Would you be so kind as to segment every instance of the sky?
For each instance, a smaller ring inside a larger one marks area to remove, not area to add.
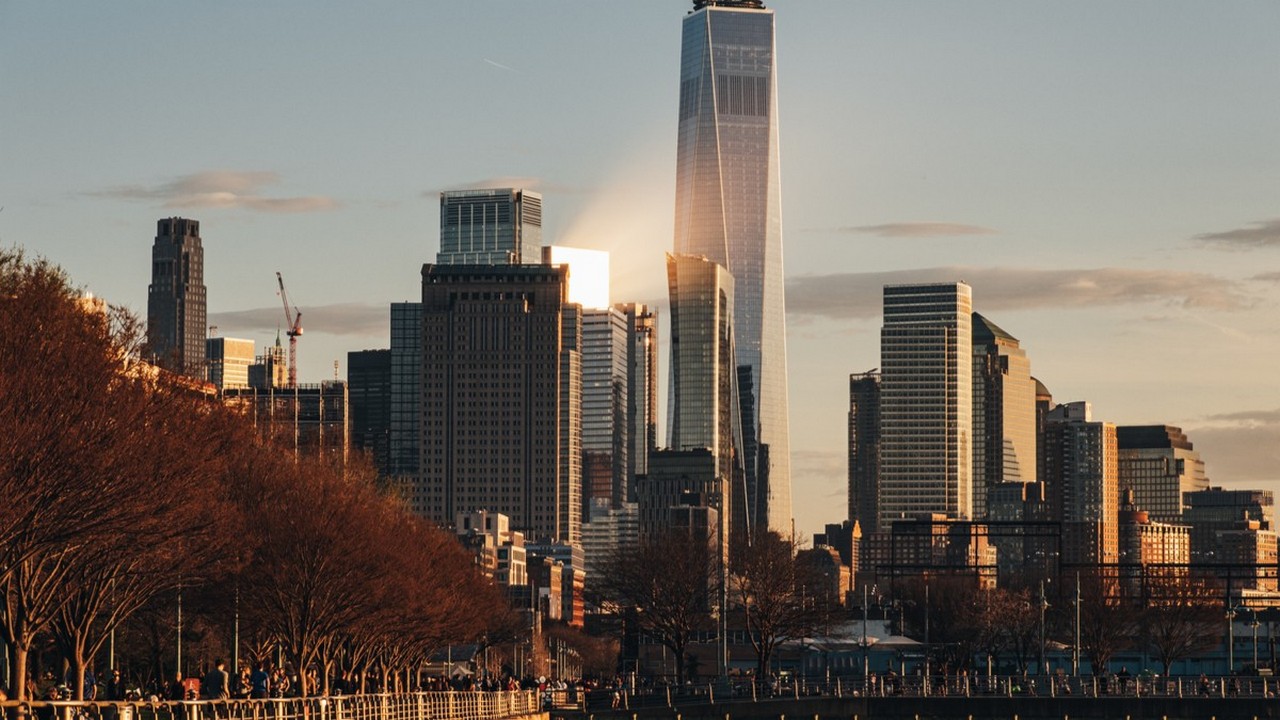
[[[1017,337],[1056,401],[1089,400],[1100,421],[1182,426],[1202,454],[1214,485],[1280,489],[1280,48],[1280,2],[1080,1],[1070,3],[776,0],[777,52],[794,501],[797,531],[807,534],[845,518],[847,375],[878,367],[881,287],[886,283],[963,280],[973,287],[974,308]],[[548,242],[611,252],[612,301],[666,302],[663,254],[672,247],[680,21],[691,5],[685,1],[595,2],[58,2],[0,0],[0,241],[59,263],[86,290],[144,316],[156,219],[177,215],[201,220],[210,324],[222,335],[272,343],[283,318],[274,273],[281,271],[307,331],[298,344],[301,381],[344,377],[347,351],[388,346],[388,303],[420,298],[420,268],[438,249],[438,191],[477,186],[523,186],[544,194],[544,237]]]

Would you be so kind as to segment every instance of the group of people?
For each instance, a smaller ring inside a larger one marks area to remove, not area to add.
[[[254,663],[252,668],[243,668],[234,678],[227,672],[225,660],[218,658],[211,669],[200,678],[185,678],[179,672],[163,693],[166,700],[210,700],[282,698],[296,695],[294,691],[298,684],[296,675],[292,675],[280,667],[271,668],[261,663]]]

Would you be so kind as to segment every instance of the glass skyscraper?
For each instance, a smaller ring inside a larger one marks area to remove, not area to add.
[[[522,189],[505,188],[445,191],[441,193],[440,222],[440,250],[437,256],[437,264],[537,264],[541,262],[542,230],[542,199],[540,194]]]
[[[773,12],[757,0],[697,0],[683,22],[676,184],[675,253],[704,256],[731,271],[735,288],[734,339],[736,344],[748,502],[754,523],[790,533],[791,503],[782,243],[780,215],[779,159]]]
[[[973,519],[972,483],[972,303],[970,286],[960,283],[888,285],[883,288],[883,324],[881,336],[879,528],[887,530],[893,521],[926,513],[940,513],[951,519]]]

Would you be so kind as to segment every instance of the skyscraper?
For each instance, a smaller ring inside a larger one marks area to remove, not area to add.
[[[421,407],[423,350],[422,335],[423,305],[419,302],[391,303],[389,314],[390,329],[391,385],[387,475],[402,478],[415,478],[419,472],[420,442],[419,428]]]
[[[148,291],[148,344],[157,364],[169,370],[202,380],[206,377],[206,288],[203,281],[203,254],[198,221],[173,217],[159,220],[152,251],[152,278]]]
[[[728,493],[721,493],[731,510],[723,516],[734,526],[745,522],[744,530],[755,527],[755,518],[743,517],[749,506],[746,489],[736,480],[741,477],[741,429],[739,424],[733,329],[734,279],[723,267],[702,256],[668,254],[667,258],[671,317],[670,401],[668,405],[669,431],[668,445],[672,451],[706,450],[710,452],[712,474]]]
[[[388,475],[388,466],[391,406],[391,352],[388,348],[348,352],[348,377],[350,409],[350,429],[352,449],[369,454],[380,474],[384,476]]]
[[[880,374],[873,369],[867,373],[850,374],[848,424],[848,516],[850,521],[859,523],[863,534],[868,535],[879,532],[880,420]]]
[[[884,286],[884,322],[881,337],[880,527],[886,531],[891,521],[924,513],[940,513],[951,519],[972,519],[972,413],[971,288],[963,283]]]
[[[790,532],[791,500],[780,186],[774,29],[774,14],[758,0],[695,0],[694,9],[683,20],[676,182],[675,253],[704,256],[729,270],[736,289],[734,323],[740,390],[740,412],[744,441],[744,464],[754,520],[775,530]]]
[[[649,455],[657,446],[657,402],[658,340],[656,311],[641,303],[625,303],[613,306],[626,315],[629,329],[628,354],[628,380],[626,424],[631,443],[627,459],[627,487],[621,498],[624,502],[635,502],[635,485],[637,476],[647,473]]]
[[[442,192],[440,200],[440,250],[437,256],[437,264],[535,264],[541,262],[542,228],[542,199],[540,194],[523,189],[505,188],[498,189],[456,190]]]
[[[974,518],[987,518],[987,494],[990,489],[1003,482],[1034,482],[1036,478],[1036,382],[1030,375],[1030,362],[1017,339],[980,314],[972,313],[973,376],[973,496]]]
[[[427,265],[423,267],[421,404],[419,478],[413,493],[413,505],[423,516],[445,524],[459,513],[484,509],[509,515],[513,527],[534,536],[570,543],[579,543],[581,516],[581,308],[565,302],[567,269],[540,265]]]

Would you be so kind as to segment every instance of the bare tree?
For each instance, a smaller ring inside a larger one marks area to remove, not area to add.
[[[742,612],[750,640],[757,658],[757,677],[763,678],[767,674],[772,655],[779,645],[789,640],[816,633],[829,619],[834,601],[821,575],[812,564],[797,562],[794,543],[771,531],[761,531],[753,534],[750,543],[736,543],[733,548],[730,585],[731,601]]]
[[[1134,644],[1138,629],[1138,610],[1122,596],[1117,579],[1100,569],[1080,575],[1080,626],[1081,650],[1089,659],[1093,674],[1101,675],[1116,652],[1129,648]]]
[[[1168,676],[1173,663],[1214,648],[1221,641],[1223,611],[1222,604],[1217,600],[1219,592],[1210,581],[1170,571],[1165,573],[1157,573],[1147,579],[1153,590],[1151,599],[1141,613],[1139,621],[1140,639],[1161,662],[1164,675]]]
[[[717,589],[717,560],[706,541],[700,542],[683,532],[671,532],[643,540],[634,549],[622,548],[611,557],[599,588],[605,598],[618,606],[634,608],[639,627],[672,652],[675,658],[677,675],[682,683],[685,677],[686,651],[694,633],[710,625],[712,601]]]

